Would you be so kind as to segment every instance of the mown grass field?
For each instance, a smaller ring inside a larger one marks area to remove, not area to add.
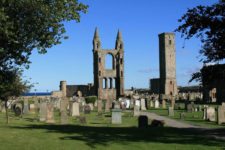
[[[137,118],[133,117],[131,113],[128,112],[123,114],[123,123],[120,125],[110,125],[111,118],[109,113],[98,116],[96,112],[86,115],[81,115],[86,116],[87,124],[83,125],[74,117],[70,117],[70,121],[69,125],[60,125],[58,112],[55,112],[55,116],[56,124],[48,124],[37,122],[37,115],[32,114],[23,116],[22,118],[16,117],[10,112],[10,121],[9,125],[5,125],[5,114],[0,113],[0,149],[5,150],[62,150],[73,149],[77,150],[94,149],[100,149],[125,150],[123,149],[133,150],[138,149],[165,150],[203,150],[207,149],[212,150],[225,149],[225,140],[217,139],[208,135],[217,134],[225,135],[224,129],[209,130],[207,131],[192,129],[180,129],[165,127],[163,128],[151,127],[144,129],[137,128]]]

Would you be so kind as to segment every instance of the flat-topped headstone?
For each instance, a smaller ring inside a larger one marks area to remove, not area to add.
[[[55,122],[54,117],[54,104],[50,102],[48,103],[47,104],[47,110],[46,123],[54,123]]]
[[[145,99],[141,99],[141,110],[146,110],[146,103]]]
[[[138,117],[138,127],[141,128],[147,128],[148,126],[148,117],[143,115],[142,115]]]
[[[154,107],[155,108],[159,108],[159,100],[155,100]]]
[[[106,100],[105,105],[105,112],[110,112],[110,101],[108,100]]]
[[[150,100],[150,107],[154,107],[154,105],[153,100]]]
[[[61,100],[60,103],[60,120],[61,124],[68,124],[68,116],[67,111],[68,101],[66,100]]]
[[[134,108],[134,114],[132,115],[136,116],[139,116],[140,114],[140,106],[135,105]]]
[[[97,105],[98,109],[98,113],[102,113],[102,100],[98,100],[97,103],[98,107]]]
[[[29,107],[30,113],[35,113],[35,106],[32,102],[32,104],[29,104]]]
[[[169,107],[168,110],[168,115],[171,117],[175,116],[174,115],[174,108],[173,107]]]
[[[44,121],[46,121],[47,111],[47,103],[45,102],[41,102],[40,104],[39,115],[40,113],[39,118],[40,116],[39,120],[43,122]]]
[[[22,114],[22,104],[18,103],[16,105],[15,103],[14,113],[15,111],[15,116],[21,116]]]
[[[162,108],[165,109],[166,107],[166,100],[164,98],[162,101]]]
[[[217,118],[218,124],[222,124],[225,123],[225,105],[220,106],[218,107]]]
[[[121,124],[122,122],[122,118],[121,114],[122,116],[121,111],[123,110],[119,109],[112,109],[112,119],[111,117],[112,121],[112,124]]]
[[[91,111],[95,110],[94,109],[94,104],[92,103],[87,104],[90,106]]]
[[[214,121],[216,121],[216,119],[215,108],[213,107],[208,107],[206,110],[207,121],[208,120],[213,122]]]
[[[89,105],[85,105],[84,108],[84,114],[90,114],[91,110],[91,109]]]
[[[29,104],[28,99],[24,99],[23,112],[24,114],[28,114],[29,112]]]
[[[70,104],[70,116],[79,116],[80,114],[80,110],[79,112],[80,106],[78,102],[71,101]]]

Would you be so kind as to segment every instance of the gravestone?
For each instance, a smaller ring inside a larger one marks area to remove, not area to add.
[[[204,106],[203,115],[203,120],[207,120],[207,111],[206,113],[207,108],[208,107]]]
[[[78,102],[71,101],[70,104],[70,116],[79,116],[80,115],[80,111],[79,110],[80,106]]]
[[[217,115],[218,113],[217,117],[217,120],[219,125],[225,123],[225,106],[221,105],[223,106],[219,106],[218,109]]]
[[[18,103],[16,105],[15,103],[14,113],[15,111],[15,116],[21,116],[22,114],[22,104]]]
[[[61,124],[68,124],[68,116],[67,111],[68,101],[64,99],[65,100],[61,100],[60,103],[60,120]]]
[[[192,108],[192,104],[187,104],[187,112],[192,112],[194,110]]]
[[[110,101],[108,100],[106,100],[105,105],[105,112],[109,112],[110,110]]]
[[[180,114],[180,119],[182,119],[182,121],[185,117],[185,113],[183,112],[181,113]]]
[[[29,109],[30,111],[29,112],[34,114],[35,112],[35,105],[33,104],[29,104]]]
[[[162,108],[165,109],[166,107],[166,100],[164,98],[162,101]]]
[[[159,100],[155,100],[154,107],[155,108],[159,108]]]
[[[152,119],[151,126],[154,127],[163,127],[165,125],[165,121],[163,120],[158,120],[154,119],[153,121]]]
[[[175,116],[174,115],[174,108],[173,107],[169,107],[168,110],[168,115],[171,117]]]
[[[141,99],[141,110],[146,110],[146,104],[145,99]]]
[[[101,114],[102,112],[102,100],[98,100],[98,113]]]
[[[111,119],[112,123],[113,124],[121,124],[122,122],[121,110],[122,111],[121,109],[112,109],[112,119],[111,117],[112,121]]]
[[[216,119],[215,108],[213,107],[208,107],[206,110],[206,116],[207,118],[206,119],[213,122],[217,120]]]
[[[135,100],[135,105],[141,107],[141,103],[140,100]]]
[[[28,114],[29,112],[29,103],[28,99],[24,99],[23,112],[24,114]]]
[[[89,103],[88,105],[90,106],[91,111],[95,110],[94,109],[94,107],[93,103]]]
[[[52,102],[48,102],[50,103],[47,103],[47,112],[46,119],[46,123],[54,123],[55,122],[54,117],[54,104]]]
[[[150,100],[150,107],[154,107],[153,100]]]
[[[40,118],[39,119],[41,122],[46,121],[47,111],[47,103],[46,102],[42,102],[40,103],[39,116]]]
[[[148,117],[143,115],[142,115],[138,117],[138,127],[141,128],[147,128],[148,126]]]
[[[174,96],[171,96],[171,107],[173,107],[174,109],[175,104],[175,100]]]
[[[126,104],[126,109],[129,109],[130,107],[130,100],[128,99],[125,100]]]
[[[139,116],[140,114],[140,107],[136,105],[134,107],[134,116]]]
[[[91,110],[91,109],[89,105],[85,105],[84,108],[84,114],[90,114]]]

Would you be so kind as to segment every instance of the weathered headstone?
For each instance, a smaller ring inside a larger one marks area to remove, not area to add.
[[[185,113],[183,112],[181,113],[180,114],[180,119],[182,119],[182,121],[185,117]]]
[[[14,113],[15,111],[15,116],[21,116],[22,114],[22,104],[21,103],[17,103],[16,105],[15,103]]]
[[[139,116],[140,114],[140,106],[135,105],[134,108],[134,116]]]
[[[171,107],[173,107],[174,109],[175,105],[175,100],[174,96],[171,96]]]
[[[61,100],[60,103],[60,118],[61,124],[68,124],[68,116],[67,111],[68,101],[66,100]]]
[[[159,108],[159,100],[155,100],[154,107],[155,108]]]
[[[146,110],[146,104],[145,99],[141,99],[141,110]]]
[[[108,100],[106,100],[105,105],[105,112],[109,112],[110,110],[110,101]]]
[[[98,113],[102,113],[102,100],[99,100],[97,101],[98,105],[97,103],[98,107]]]
[[[84,114],[90,114],[91,110],[91,109],[89,105],[85,105],[84,108]]]
[[[189,104],[187,106],[187,112],[192,112],[193,111],[192,106],[193,105]]]
[[[218,124],[220,124],[225,123],[225,106],[221,105],[223,106],[219,106],[218,108],[218,112],[216,113],[218,113],[217,118]]]
[[[29,104],[29,107],[30,111],[28,112],[32,113],[35,113],[35,105],[33,104]]]
[[[70,104],[70,116],[79,116],[80,114],[79,107],[80,109],[79,104],[78,102],[71,101]]]
[[[173,107],[169,107],[168,110],[168,115],[171,117],[175,116],[174,115],[174,108]]]
[[[166,100],[164,98],[162,101],[162,108],[165,109],[166,107]]]
[[[95,110],[94,109],[94,107],[93,103],[89,103],[88,105],[90,106],[91,111]]]
[[[207,121],[208,120],[213,122],[214,121],[216,121],[216,119],[215,108],[213,107],[208,107],[206,110]]]
[[[112,121],[112,124],[121,124],[122,122],[121,109],[112,109],[112,119],[111,117]]]
[[[23,112],[24,114],[28,114],[29,112],[29,104],[28,99],[24,99]]]
[[[55,122],[54,117],[54,104],[52,102],[48,102],[50,103],[47,103],[47,110],[46,123],[54,123]]]
[[[154,107],[153,100],[150,100],[150,107]]]
[[[45,102],[41,102],[40,105],[39,114],[40,114],[39,118],[40,116],[39,120],[43,122],[44,121],[46,121],[47,111],[47,103]]]
[[[147,128],[148,126],[148,117],[143,115],[142,115],[138,117],[138,127],[141,128]]]

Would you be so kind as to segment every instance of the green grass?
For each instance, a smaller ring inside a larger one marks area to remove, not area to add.
[[[49,124],[41,123],[37,121],[34,114],[26,115],[22,118],[16,117],[12,114],[10,114],[10,125],[5,125],[5,118],[4,114],[0,113],[0,149],[5,150],[31,150],[29,149],[36,150],[44,149],[51,150],[58,150],[77,149],[81,150],[86,149],[114,149],[118,150],[129,149],[129,150],[142,149],[165,150],[163,149],[172,150],[176,149],[179,150],[187,150],[224,149],[225,147],[225,140],[216,139],[210,136],[212,134],[225,135],[224,130],[219,129],[207,130],[185,129],[168,128],[170,127],[160,128],[151,127],[144,129],[137,128],[137,118],[131,116],[132,114],[128,112],[123,113],[123,123],[120,125],[111,125],[110,112],[99,116],[96,112],[86,115],[82,114],[82,116],[86,116],[87,124],[81,125],[75,117],[69,117],[70,125],[60,125],[59,122],[58,112],[55,112],[55,116],[56,124]]]

